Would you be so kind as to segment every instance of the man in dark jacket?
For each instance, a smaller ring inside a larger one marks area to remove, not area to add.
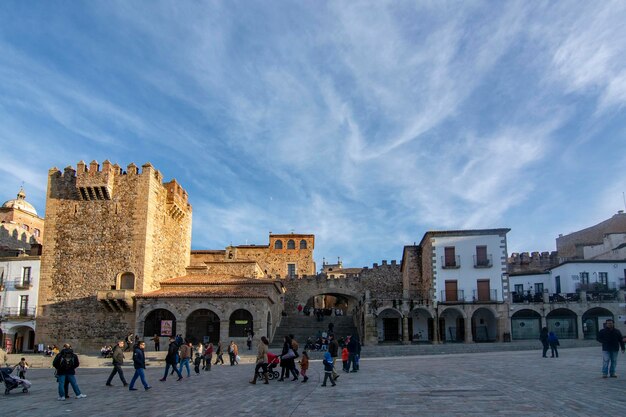
[[[79,365],[79,361],[77,355],[74,353],[69,344],[65,344],[62,350],[58,353],[53,361],[53,366],[56,370],[57,374],[59,401],[65,401],[66,394],[64,386],[65,380],[69,380],[77,399],[84,398],[87,396],[81,393],[75,378],[75,370]]]
[[[347,347],[349,354],[347,369],[348,370],[350,369],[350,365],[352,365],[352,370],[349,372],[358,372],[359,366],[358,364],[361,347],[357,335],[352,335],[349,342]]]
[[[124,387],[128,386],[123,373],[122,367],[124,360],[124,340],[118,340],[117,345],[113,348],[112,355],[112,361],[113,369],[108,378],[105,386],[112,386],[111,382],[115,375],[118,374],[124,386]]]
[[[174,337],[170,337],[170,343],[168,348],[168,352],[165,359],[166,365],[164,375],[159,381],[165,382],[170,368],[171,366],[178,376],[178,381],[182,380],[183,378],[176,365],[176,358],[178,354],[179,345],[176,343],[176,339]]]
[[[339,345],[336,339],[332,333],[329,337],[330,341],[328,348],[328,352],[329,352],[333,361],[333,365],[332,376],[333,380],[337,380],[339,376],[336,372],[335,370],[336,362],[337,356],[338,358]]]
[[[146,391],[152,388],[150,387],[146,381],[145,376],[145,356],[144,352],[145,346],[145,342],[139,340],[133,352],[133,363],[135,371],[128,390],[133,391],[138,390],[133,386],[139,377]]]
[[[606,379],[609,373],[612,378],[617,378],[616,371],[616,363],[620,347],[623,354],[625,351],[625,345],[620,331],[614,328],[614,321],[608,318],[605,322],[605,328],[599,331],[596,340],[602,344],[603,358],[602,377]]]

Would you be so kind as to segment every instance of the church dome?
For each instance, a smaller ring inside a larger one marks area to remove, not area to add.
[[[22,187],[17,195],[16,199],[9,200],[5,202],[2,206],[4,208],[18,209],[22,211],[26,212],[35,216],[39,216],[33,206],[25,200],[26,195]]]

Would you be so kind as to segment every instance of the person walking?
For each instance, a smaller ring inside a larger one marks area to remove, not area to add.
[[[309,362],[308,353],[305,351],[303,351],[302,354],[300,361],[299,360],[300,366],[300,374],[301,374],[303,378],[302,383],[306,383],[308,381],[308,377],[306,375],[309,366]]]
[[[230,366],[234,366],[234,365],[238,364],[237,358],[238,354],[238,347],[234,341],[231,341],[228,347],[228,351],[230,363]]]
[[[187,371],[187,377],[189,378],[191,375],[190,365],[190,361],[192,354],[192,347],[190,342],[186,340],[180,348],[180,359],[179,372],[182,376],[183,367],[185,367]]]
[[[124,351],[129,351],[133,345],[134,343],[134,334],[131,332],[130,331],[128,335],[127,335],[125,340],[126,346],[124,349]]]
[[[18,377],[22,379],[25,379],[25,374],[30,365],[27,363],[26,358],[22,357],[19,363],[14,367],[18,372]]]
[[[145,378],[145,341],[138,341],[134,350],[133,355],[133,364],[135,371],[130,383],[129,390],[134,391],[138,390],[134,387],[135,381],[139,378],[146,391],[152,388],[147,382]]]
[[[79,361],[78,356],[74,353],[69,344],[65,344],[63,349],[56,356],[53,361],[53,367],[57,370],[58,393],[59,394],[58,401],[65,401],[66,397],[65,381],[68,380],[72,387],[77,399],[85,398],[87,396],[81,393],[75,378],[75,371],[79,366]]]
[[[330,380],[332,386],[335,386],[336,384],[332,376],[333,367],[333,363],[332,358],[329,352],[325,352],[323,361],[324,371],[324,379],[322,385],[321,383],[322,388],[327,386],[327,380]]]
[[[154,343],[155,352],[156,351],[160,351],[160,336],[157,334],[156,333],[152,339],[152,340]]]
[[[182,375],[178,369],[176,365],[176,359],[178,352],[178,346],[176,342],[174,337],[170,337],[170,343],[168,348],[168,352],[165,359],[166,365],[164,375],[159,381],[163,382],[166,381],[167,376],[171,366],[178,376],[178,381],[183,379]]]
[[[247,338],[246,343],[248,350],[251,350],[252,346],[252,336],[249,332]]]
[[[542,357],[547,358],[547,352],[549,347],[548,338],[549,332],[547,327],[543,327],[540,333],[540,339],[543,348]]]
[[[299,357],[299,352],[298,354],[299,346],[299,345],[295,338],[296,337],[292,334],[288,334],[291,340],[291,346],[294,353],[293,361],[291,369],[290,370],[294,376],[295,377],[291,380],[294,381],[298,380],[299,372],[296,366],[295,359]]]
[[[122,366],[125,358],[124,353],[124,341],[119,339],[114,348],[112,354],[112,363],[113,369],[108,378],[105,385],[108,386],[112,386],[111,382],[115,375],[119,374],[120,379],[124,387],[128,386],[123,373]]]
[[[284,381],[285,376],[289,379],[290,371],[294,366],[294,359],[295,355],[292,348],[291,344],[291,340],[289,336],[285,334],[284,338],[284,342],[282,350],[280,357],[281,375],[278,381]],[[294,373],[294,377],[296,376]]]
[[[339,351],[339,345],[336,339],[332,333],[329,337],[330,340],[328,348],[328,352],[329,352],[333,361],[333,372],[332,370],[333,375],[332,376],[335,381],[339,378],[339,374],[336,372],[335,368],[338,355]]]
[[[551,351],[551,357],[554,358],[558,358],[558,346],[560,346],[560,343],[558,337],[554,331],[550,331],[548,334],[547,341],[548,341],[548,345]]]
[[[213,348],[213,344],[209,343],[204,352],[203,361],[203,367],[202,369],[206,371],[210,371],[211,369],[212,362]]]
[[[200,375],[200,365],[204,357],[204,351],[202,343],[198,342],[198,343],[195,349],[194,348],[195,353],[194,362],[194,371],[196,375]]]
[[[618,354],[620,347],[623,354],[625,351],[625,344],[621,332],[614,327],[614,321],[611,319],[607,319],[604,324],[604,328],[598,332],[597,339],[598,342],[602,343],[603,360],[602,373],[602,377],[605,378],[609,376],[613,378],[617,378],[616,369]]]
[[[268,375],[268,357],[269,343],[268,339],[264,336],[262,336],[258,344],[257,349],[257,353],[256,362],[253,379],[248,382],[255,385],[258,377],[259,368],[263,370],[264,384],[269,384]]]
[[[220,341],[218,341],[218,343],[216,351],[216,362],[213,364],[217,365],[219,361],[220,365],[224,365],[223,355],[222,342]]]
[[[347,367],[346,372],[358,372],[358,356],[360,352],[360,344],[356,335],[352,335],[349,342],[347,346],[349,354],[348,363]],[[352,364],[352,370],[349,369]]]

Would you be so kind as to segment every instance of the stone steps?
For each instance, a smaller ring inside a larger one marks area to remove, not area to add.
[[[326,332],[328,329],[328,324],[333,322],[334,328],[334,333],[339,336],[344,336],[356,333],[356,328],[354,325],[352,316],[325,316],[323,321],[318,321],[312,316],[297,315],[291,316],[283,317],[280,324],[277,328],[270,346],[271,349],[275,350],[282,347],[283,340],[285,335],[293,334],[302,348],[308,337],[317,337],[318,332]]]

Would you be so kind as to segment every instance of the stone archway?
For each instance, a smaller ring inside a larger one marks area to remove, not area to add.
[[[247,310],[243,309],[238,309],[233,312],[230,316],[229,321],[229,337],[247,337],[246,332],[250,329],[254,329],[253,315]]]
[[[33,352],[35,349],[34,344],[35,336],[35,332],[33,328],[27,325],[20,325],[11,328],[7,333],[7,337],[12,336],[12,353],[16,353]]]
[[[495,342],[497,334],[497,326],[498,320],[495,314],[490,309],[482,307],[477,309],[473,314],[471,320],[472,338],[474,342]]]
[[[462,311],[454,307],[447,307],[439,315],[439,340],[443,342],[456,342],[460,343],[464,342],[465,336],[465,317]]]
[[[208,309],[198,309],[189,314],[186,320],[186,338],[190,340],[195,344],[199,342],[206,343],[218,343],[220,336],[220,318],[216,313]]]
[[[541,315],[536,311],[529,309],[524,309],[514,313],[511,319],[511,331],[513,340],[538,340],[540,335],[541,327]]]
[[[608,319],[614,319],[614,316],[612,312],[604,308],[600,307],[596,307],[588,310],[582,315],[582,322],[584,338],[590,340],[595,340],[598,331],[603,328],[603,323]]]
[[[144,338],[152,336],[156,334],[163,337],[170,337],[176,335],[176,316],[169,310],[162,308],[151,310],[146,316],[144,322],[144,327],[143,332]]]
[[[425,308],[415,308],[408,313],[408,323],[409,339],[410,341],[419,343],[424,342],[432,342],[434,339],[434,320],[430,311]]]
[[[383,308],[378,313],[377,320],[378,338],[379,342],[400,342],[403,340],[402,315],[398,310],[391,308]]]
[[[552,311],[546,315],[546,321],[548,329],[556,334],[559,339],[576,339],[578,335],[578,330],[577,321],[578,317],[575,312],[566,308],[560,308]]]

